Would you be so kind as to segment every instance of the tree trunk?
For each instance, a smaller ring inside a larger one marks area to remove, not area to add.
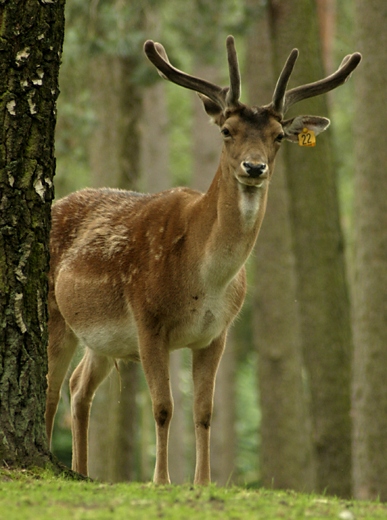
[[[387,58],[387,34],[384,26],[387,15],[387,4],[381,0],[373,0],[366,3],[356,0],[356,49],[364,53],[361,69],[355,79],[356,96],[355,103],[355,186],[354,221],[355,235],[353,305],[354,356],[353,377],[353,419],[354,425],[353,448],[354,453],[353,468],[354,495],[358,498],[387,500],[387,394],[386,390],[387,370],[387,291],[386,287],[387,271],[387,244],[386,240],[387,218],[387,188],[385,166],[387,162],[387,149],[381,137],[385,131],[385,92],[387,80],[387,71],[385,65]]]
[[[187,455],[190,443],[193,454],[194,439],[193,435],[187,437],[187,416],[185,413],[185,396],[182,387],[182,377],[184,354],[182,350],[171,352],[170,361],[170,370],[171,384],[174,402],[174,406],[173,417],[171,423],[169,439],[169,468],[171,477],[171,481],[175,484],[182,484],[188,481],[189,471],[193,472],[193,467],[189,467]],[[193,441],[188,443],[188,439]]]
[[[143,107],[141,127],[141,177],[140,184],[143,191],[150,193],[156,193],[162,191],[171,187],[172,181],[170,173],[169,142],[169,137],[167,105],[165,86],[165,82],[156,81],[158,82],[154,85],[143,90]]]
[[[236,467],[236,370],[237,357],[235,350],[237,343],[236,331],[232,328],[228,335],[226,348],[221,361],[217,375],[214,399],[214,408],[213,417],[211,425],[211,444],[212,478],[217,485],[223,486],[232,484],[236,479],[235,471]]]
[[[235,470],[236,448],[235,417],[235,365],[236,361],[235,348],[236,341],[234,333],[228,335],[227,345],[220,364],[216,381],[214,400],[214,410],[211,425],[211,460],[212,480],[219,485],[225,485],[232,482]],[[192,187],[203,192],[207,190],[216,172],[219,162],[221,143],[218,131],[210,123],[209,118],[203,109],[202,103],[194,99],[193,137],[193,174]],[[216,84],[221,84],[220,64],[215,65],[197,61],[193,75],[200,77]],[[225,54],[224,41],[220,50],[218,56]]]
[[[0,81],[1,103],[0,183],[0,360],[0,458],[1,464],[22,467],[46,464],[49,460],[44,418],[46,391],[47,349],[47,276],[49,261],[48,252],[51,202],[53,197],[54,155],[55,105],[58,94],[58,76],[64,31],[64,0],[53,3],[14,0],[0,6],[2,52]]]
[[[334,56],[333,47],[334,49],[336,22],[336,0],[316,0],[321,42],[322,50],[322,54],[325,70],[335,70]]]
[[[261,438],[260,467],[262,484],[267,487],[310,491],[314,489],[310,420],[303,380],[303,363],[302,348],[296,291],[295,262],[284,163],[281,150],[276,160],[275,172],[270,189],[268,207],[255,250],[254,259],[255,275],[254,280],[254,342],[259,353],[258,378],[261,413]],[[249,104],[264,104],[270,100],[275,86],[267,11],[263,13],[261,8],[260,15],[252,27],[248,40],[245,73]]]
[[[204,192],[208,189],[212,181],[219,163],[221,144],[222,144],[218,130],[210,122],[208,114],[204,111],[202,103],[197,99],[193,98],[194,105],[193,116],[193,139],[192,143],[193,165],[193,180],[192,184],[194,188]],[[198,62],[195,67],[194,75],[207,80],[216,84],[222,84],[220,70],[220,59],[217,65]],[[224,42],[222,42],[222,47],[218,50],[218,55],[224,57],[225,53]]]
[[[352,345],[343,249],[343,239],[340,226],[337,192],[329,130],[318,139],[316,148],[305,149],[288,143],[284,149],[284,153],[291,206],[291,216],[295,247],[298,278],[298,290],[302,332],[306,364],[308,369],[312,403],[313,436],[317,467],[317,490],[348,497],[351,491],[350,363]],[[290,50],[295,47],[301,48],[301,54],[292,76],[292,84],[304,84],[324,76],[320,52],[315,1],[301,0],[297,2],[280,2],[271,0],[271,26],[278,67],[282,66]],[[321,96],[297,106],[298,112],[328,115],[326,96]]]
[[[90,143],[90,163],[93,186],[119,187],[125,189],[138,189],[140,174],[140,164],[141,136],[140,127],[142,115],[142,97],[140,87],[133,82],[137,63],[129,57],[114,56],[107,54],[100,54],[93,58],[90,81],[92,89],[93,103],[97,118],[95,130]],[[142,52],[139,47],[138,52]]]
[[[93,59],[91,84],[94,104],[97,116],[97,125],[90,144],[90,159],[93,185],[115,187],[125,189],[136,189],[139,185],[141,138],[140,125],[142,113],[142,100],[140,87],[132,82],[136,64],[128,57],[121,57],[102,54]],[[115,375],[105,381],[98,390],[92,409],[90,422],[89,473],[91,477],[114,482],[125,480],[132,480],[135,476],[135,465],[136,397],[139,366],[134,363],[120,363],[119,370],[120,376]]]

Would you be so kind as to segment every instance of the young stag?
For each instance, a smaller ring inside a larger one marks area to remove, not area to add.
[[[264,216],[269,184],[276,154],[283,139],[294,141],[305,127],[317,134],[328,127],[329,119],[313,116],[300,116],[284,121],[284,114],[295,102],[330,91],[344,83],[361,59],[359,53],[346,57],[337,72],[322,80],[286,91],[288,81],[298,55],[297,49],[292,51],[279,77],[270,105],[249,107],[240,102],[240,77],[233,37],[229,36],[227,42],[230,87],[223,88],[179,71],[171,65],[162,44],[146,41],[144,48],[146,55],[164,78],[198,93],[208,114],[220,129],[223,141],[220,163],[210,187],[205,194],[186,188],[171,189],[151,196],[113,189],[86,189],[72,194],[57,202],[52,211],[51,256],[49,307],[49,364],[46,418],[47,434],[50,440],[62,383],[78,342],[85,346],[84,356],[72,375],[70,382],[72,415],[73,470],[87,475],[87,439],[90,408],[95,391],[112,369],[116,359],[141,361],[151,395],[157,436],[157,448],[154,482],[161,484],[169,483],[168,460],[168,435],[173,409],[169,372],[169,356],[171,351],[185,347],[191,348],[194,391],[194,418],[196,438],[196,467],[194,480],[197,485],[210,483],[210,431],[215,377],[225,345],[228,328],[242,306],[246,290],[245,263],[254,245]]]

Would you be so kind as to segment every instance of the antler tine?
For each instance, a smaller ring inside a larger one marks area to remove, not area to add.
[[[355,53],[345,57],[337,71],[331,75],[321,80],[294,88],[286,92],[283,109],[283,114],[294,104],[304,99],[320,95],[330,91],[341,85],[347,81],[353,71],[358,65],[362,58],[361,53]]]
[[[290,54],[283,68],[279,77],[273,94],[272,101],[271,105],[274,110],[280,114],[284,114],[284,104],[286,89],[288,82],[299,54],[298,49],[293,49]]]
[[[231,35],[227,37],[226,44],[227,49],[229,70],[230,86],[226,96],[226,103],[228,107],[234,107],[238,105],[241,91],[241,81],[239,68],[238,59],[236,51],[234,38]]]
[[[147,40],[144,45],[144,51],[148,58],[157,69],[160,75],[164,78],[174,83],[205,95],[224,109],[227,106],[225,98],[225,89],[202,79],[192,76],[181,71],[171,65],[164,47],[160,43],[156,43],[150,40]]]

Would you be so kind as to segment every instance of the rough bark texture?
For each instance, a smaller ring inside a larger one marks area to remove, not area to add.
[[[58,76],[64,29],[64,0],[53,3],[45,3],[32,0],[13,0],[2,2],[0,8],[0,51],[0,115],[1,119],[0,166],[0,400],[0,459],[3,464],[19,466],[42,465],[49,460],[44,420],[47,364],[47,314],[46,303],[47,287],[46,278],[49,262],[48,246],[50,225],[50,209],[53,196],[54,154],[55,104],[58,93]]]
[[[268,205],[264,221],[255,250],[254,319],[255,344],[259,354],[258,378],[261,412],[261,432],[260,470],[262,484],[266,487],[310,491],[314,489],[310,425],[305,388],[302,375],[304,366],[296,290],[295,262],[289,209],[289,205],[282,150],[276,158],[275,173],[271,182]],[[272,57],[267,10],[265,6],[257,15],[248,40],[246,66],[246,83],[250,104],[263,104],[270,101],[274,88],[275,80],[272,68]],[[285,142],[282,147],[293,145]]]
[[[305,358],[308,369],[312,402],[313,437],[317,468],[317,490],[348,497],[351,491],[350,363],[352,345],[348,299],[344,264],[343,241],[340,224],[335,174],[329,130],[318,139],[316,147],[305,149],[295,145],[286,147],[284,153],[291,204],[291,212],[298,276],[298,290]],[[271,25],[278,69],[282,66],[291,49],[298,46],[301,54],[292,76],[291,86],[308,83],[324,76],[319,43],[315,2],[304,0],[296,2],[271,1]],[[299,104],[286,116],[290,118],[293,112],[328,116],[327,96],[320,96]]]
[[[387,34],[385,28],[387,17],[387,3],[382,0],[375,0],[365,3],[360,0],[356,2],[357,35],[355,48],[364,54],[361,69],[354,79],[356,91],[355,106],[355,207],[354,216],[355,238],[353,305],[353,323],[355,350],[354,354],[353,413],[354,430],[353,441],[354,462],[353,467],[354,495],[358,498],[387,500],[387,393],[386,389],[387,373],[387,284],[387,243],[386,239],[387,219],[387,188],[386,177],[387,149],[381,136],[385,131],[385,94],[387,79]]]

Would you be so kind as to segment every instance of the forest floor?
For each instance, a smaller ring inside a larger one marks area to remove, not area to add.
[[[254,490],[241,487],[220,488],[213,485],[201,488],[188,485],[180,486],[157,486],[141,483],[104,484],[88,481],[76,481],[54,476],[48,472],[12,471],[0,469],[0,520],[97,520],[122,519],[149,520],[163,518],[170,520],[205,519],[276,520],[280,519],[289,520],[307,519],[312,520],[328,519],[345,520],[385,520],[387,516],[387,504],[382,503],[340,499],[332,497],[297,493],[292,491],[280,491],[261,489]]]

